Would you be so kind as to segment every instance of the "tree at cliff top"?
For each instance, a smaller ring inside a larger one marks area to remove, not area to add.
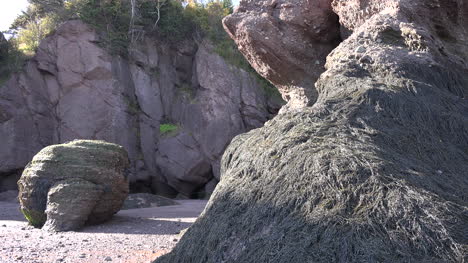
[[[23,66],[23,64],[27,56],[20,51],[18,47],[18,41],[14,38],[7,40],[0,31],[0,85],[1,85],[10,78],[11,74],[20,70]]]
[[[468,262],[468,26],[468,6],[464,1],[414,0],[307,0],[249,1],[241,1],[238,11],[224,20],[226,28],[254,68],[278,87],[289,102],[283,112],[261,128],[235,138],[223,156],[221,180],[205,211],[184,236],[171,253],[157,260],[161,263],[174,262]]]
[[[221,19],[232,12],[232,3],[228,1],[210,1],[206,3],[196,1],[164,0],[133,0],[129,1],[115,0],[76,0],[72,1],[56,0],[31,0],[27,11],[18,16],[10,28],[18,33],[20,42],[26,51],[34,51],[45,36],[56,28],[61,22],[72,19],[81,19],[106,35],[107,44],[116,46],[117,52],[124,53],[130,42],[136,40],[143,35],[158,33],[168,42],[175,42],[196,37],[207,35],[213,40],[222,41],[229,39],[222,29]],[[217,36],[213,37],[215,30]]]

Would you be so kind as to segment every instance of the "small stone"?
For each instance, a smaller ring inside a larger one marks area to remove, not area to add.
[[[375,41],[378,43],[382,43],[384,41],[380,38],[379,38]]]
[[[3,223],[2,227],[6,227],[5,223],[4,225]]]
[[[363,46],[358,46],[360,47],[356,48],[355,52],[358,53],[362,53],[366,52],[366,48]]]
[[[107,257],[106,256],[105,261],[112,261],[112,258],[111,257]]]
[[[22,227],[21,230],[26,230],[26,228],[24,227]]]
[[[15,260],[20,260],[24,257],[21,256],[19,256],[15,258],[17,259]]]
[[[83,239],[82,242],[88,242],[88,240],[87,239]]]
[[[60,258],[55,261],[57,262],[63,262],[64,260],[64,258]]]
[[[373,62],[372,58],[371,57],[366,55],[367,56],[363,56],[360,60],[361,63],[366,64],[372,64]]]
[[[436,171],[440,176],[443,172],[441,170],[438,170]]]
[[[173,242],[177,242],[179,240],[175,238],[174,240],[173,238]]]
[[[315,63],[316,65],[320,65],[320,61],[318,60],[316,60]]]
[[[82,254],[78,257],[81,258],[85,258],[86,256],[86,254]]]

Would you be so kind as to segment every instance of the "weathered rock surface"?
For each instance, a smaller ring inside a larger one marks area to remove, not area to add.
[[[107,143],[103,141],[90,141],[82,140],[59,145],[53,145],[45,148],[38,153],[27,166],[18,182],[20,207],[27,220],[34,226],[53,231],[64,231],[75,230],[81,227],[86,223],[100,223],[110,219],[112,215],[119,211],[129,192],[129,184],[127,175],[128,165],[128,155],[124,148],[118,145]]]
[[[209,43],[198,44],[186,42],[175,46],[169,46],[156,39],[148,38],[131,48],[129,59],[109,55],[100,45],[99,37],[90,27],[79,21],[70,21],[63,24],[55,33],[42,42],[35,57],[27,63],[24,72],[14,75],[0,90],[0,135],[3,144],[0,150],[0,177],[5,178],[18,173],[39,150],[49,145],[62,143],[75,139],[90,139],[103,140],[122,145],[128,152],[130,159],[130,184],[134,191],[161,191],[171,197],[181,193],[189,197],[196,191],[203,191],[204,184],[214,179],[219,180],[220,156],[234,135],[259,127],[279,110],[281,103],[269,96],[261,87],[253,75],[230,65],[213,52]],[[177,133],[166,136],[160,134],[160,124],[172,124],[177,126]],[[190,144],[180,144],[181,140]],[[192,139],[181,138],[187,135]]]
[[[156,262],[464,262],[468,260],[468,103],[468,18],[468,6],[464,1],[408,0],[370,1],[365,0],[347,1],[334,0],[331,6],[341,22],[342,35],[345,39],[327,58],[326,69],[315,85],[318,95],[316,103],[299,111],[280,114],[261,128],[236,137],[223,155],[221,180],[203,214],[184,236],[173,252]],[[238,12],[226,20],[226,27],[241,32],[261,15],[256,10],[268,7],[267,1],[241,1]],[[238,43],[246,43],[243,49],[258,53],[264,45],[249,41],[250,35],[232,33]],[[300,3],[306,9],[307,3],[318,4],[322,1],[273,1],[280,3],[285,12]],[[246,52],[248,60],[261,59],[252,65],[262,72],[260,65],[270,66],[271,62],[260,56],[251,59]],[[291,62],[285,60],[284,71],[291,67]],[[304,47],[315,44],[313,39],[304,43]],[[270,49],[270,56],[283,56]],[[297,9],[291,16],[302,16]]]
[[[292,110],[311,105],[318,99],[314,84],[324,69],[326,56],[340,43],[340,34],[338,16],[334,13],[330,4],[332,0],[319,0],[315,1],[305,0],[292,1],[284,0],[275,1],[265,0],[249,0],[242,3],[234,14],[224,19],[225,28],[238,45],[239,49],[258,72],[272,83],[278,87],[288,104],[282,111]]]

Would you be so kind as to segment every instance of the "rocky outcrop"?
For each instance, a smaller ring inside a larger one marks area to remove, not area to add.
[[[278,28],[290,28],[294,22],[280,19],[283,12],[301,18],[296,3],[306,11],[308,4],[328,3],[339,18],[343,42],[328,55],[324,72],[314,85],[319,97],[313,106],[280,114],[261,128],[236,137],[223,156],[221,181],[203,214],[184,236],[172,253],[156,262],[460,262],[468,261],[468,196],[466,190],[468,186],[468,71],[467,20],[468,6],[462,1],[415,0],[357,1],[273,1],[278,10],[272,13],[256,11],[269,10],[268,1],[241,1],[238,12],[226,20],[226,26],[238,43],[247,43],[243,53],[261,73],[263,64],[279,71],[299,67],[294,60],[284,60],[283,68],[259,56],[249,56],[250,52],[261,52],[262,45],[249,42],[250,35],[241,33],[261,19],[274,20]],[[316,43],[311,37],[301,46],[313,48]],[[283,56],[282,50],[278,55],[270,48],[271,56]],[[296,39],[304,41],[300,33]]]
[[[75,230],[81,227],[86,223],[99,223],[109,220],[122,206],[129,192],[128,171],[128,156],[123,147],[101,141],[90,141],[82,140],[59,145],[52,145],[41,150],[26,167],[18,183],[19,193],[20,209],[31,225],[53,231],[66,231]]]
[[[339,27],[338,16],[334,13],[330,4],[331,0],[323,0],[311,1],[307,0],[289,1],[282,0],[278,1],[262,0],[260,1],[244,1],[234,14],[224,19],[224,23],[226,30],[236,42],[240,50],[258,72],[276,86],[281,92],[288,104],[282,111],[293,110],[312,105],[317,99],[317,93],[313,85],[324,70],[326,56],[338,45],[341,39]]]
[[[277,112],[281,104],[262,89],[253,75],[230,65],[213,52],[209,43],[200,44],[187,42],[169,46],[155,38],[147,38],[129,49],[129,58],[110,55],[101,45],[100,38],[91,28],[80,21],[68,21],[59,27],[55,33],[42,42],[35,57],[27,63],[23,72],[15,75],[0,90],[0,136],[4,139],[0,154],[0,177],[14,180],[31,158],[43,147],[76,139],[95,139],[104,140],[122,145],[128,152],[130,159],[130,182],[133,191],[158,193],[173,197],[180,193],[189,198],[195,193],[208,191],[203,187],[209,182],[216,183],[219,179],[220,157],[226,146],[235,135],[260,126]],[[170,134],[160,134],[160,127],[165,124],[174,126],[178,131]]]

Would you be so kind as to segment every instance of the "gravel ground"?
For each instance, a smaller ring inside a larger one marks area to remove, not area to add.
[[[77,232],[50,233],[29,226],[18,209],[18,203],[12,202],[0,202],[0,263],[19,262],[47,263],[52,262],[114,262],[137,263],[150,262],[156,258],[171,251],[178,241],[180,231],[192,225],[205,206],[207,201],[197,200],[177,200],[182,205],[151,208],[134,209],[121,211],[115,215],[111,221],[100,225],[86,227]]]

